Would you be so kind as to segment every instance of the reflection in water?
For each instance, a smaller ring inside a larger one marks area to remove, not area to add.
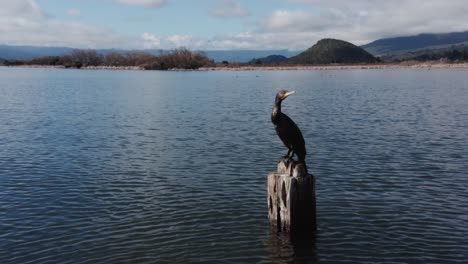
[[[314,233],[309,236],[292,236],[285,232],[278,232],[276,227],[271,227],[269,231],[269,238],[266,242],[266,246],[268,249],[273,263],[317,263],[318,259],[316,249],[316,237]]]

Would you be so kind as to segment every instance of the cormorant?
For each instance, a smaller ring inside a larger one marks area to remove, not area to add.
[[[290,95],[294,93],[294,91],[289,91],[282,90],[277,93],[274,106],[272,110],[271,120],[279,137],[288,149],[288,153],[284,158],[290,159],[296,154],[299,162],[303,163],[305,168],[307,168],[305,162],[306,151],[304,138],[301,132],[293,120],[283,113],[281,111],[281,102],[285,99]]]

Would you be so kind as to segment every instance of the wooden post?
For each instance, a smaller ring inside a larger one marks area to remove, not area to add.
[[[315,178],[312,174],[307,174],[303,164],[294,161],[280,160],[278,164],[278,169],[276,173],[270,173],[268,176],[268,200],[269,218],[270,224],[276,226],[278,231],[285,231],[294,234],[312,234],[316,229],[316,209],[315,186]]]

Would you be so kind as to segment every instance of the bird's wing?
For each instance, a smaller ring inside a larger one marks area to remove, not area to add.
[[[282,113],[281,112],[281,117],[279,118],[279,122],[277,126],[277,133],[280,138],[287,147],[297,147],[304,146],[305,142],[302,134],[300,130],[293,120],[286,115]]]

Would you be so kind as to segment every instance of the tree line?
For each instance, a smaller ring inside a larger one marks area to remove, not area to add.
[[[8,66],[21,65],[35,65],[58,66],[62,66],[66,68],[79,68],[93,66],[123,67],[134,66],[150,70],[186,69],[197,69],[201,67],[214,65],[214,61],[210,59],[202,53],[198,52],[193,52],[185,48],[179,48],[166,54],[156,55],[142,51],[131,51],[123,53],[115,52],[111,52],[104,54],[100,54],[94,50],[73,50],[70,54],[61,56],[48,56],[40,57],[29,60],[5,60],[3,63]]]
[[[417,56],[414,59],[418,61],[426,61],[443,60],[447,60],[453,62],[459,61],[460,62],[468,62],[468,51],[466,50],[450,50],[452,51],[448,51],[440,53],[428,53]]]
[[[384,56],[381,58],[384,62],[388,62],[390,63],[395,62],[414,61],[425,62],[436,61],[452,63],[468,62],[468,48],[462,49],[452,49],[431,51],[429,50],[425,51],[421,51],[397,55],[392,55]]]

